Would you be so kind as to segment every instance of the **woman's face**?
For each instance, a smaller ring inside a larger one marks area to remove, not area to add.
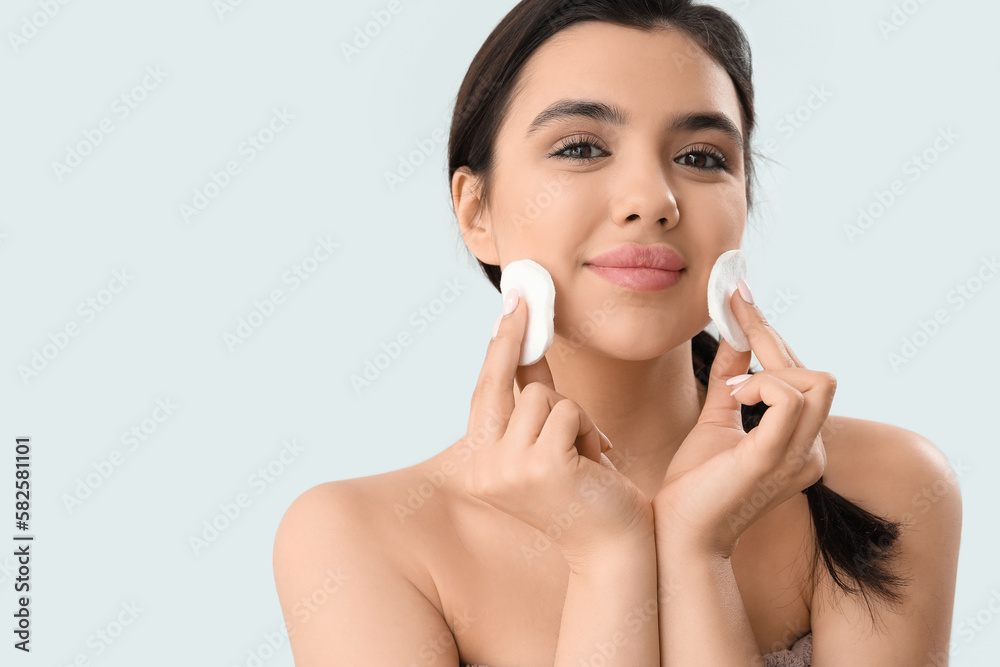
[[[550,271],[556,288],[555,323],[557,336],[617,358],[636,360],[654,358],[694,336],[710,322],[706,302],[707,282],[715,259],[726,250],[739,247],[747,216],[740,109],[735,89],[724,69],[703,52],[694,41],[676,30],[644,31],[594,21],[572,25],[546,42],[530,57],[496,141],[496,162],[488,210],[479,212],[478,231],[464,236],[478,258],[501,267],[521,258],[533,259]],[[680,255],[684,266],[676,285],[655,291],[634,291],[609,282],[585,266],[592,258],[625,243],[668,246]],[[535,128],[535,118],[560,100],[586,101],[620,110],[627,123],[578,114],[553,116]]]

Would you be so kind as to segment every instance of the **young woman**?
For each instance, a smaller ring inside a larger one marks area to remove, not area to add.
[[[752,200],[754,107],[750,51],[740,27],[723,11],[678,0],[523,0],[495,28],[469,67],[455,107],[449,146],[451,193],[462,237],[495,288],[507,263],[529,257],[548,269],[556,286],[555,345],[533,366],[516,366],[527,315],[524,299],[508,298],[486,351],[464,437],[428,460],[404,470],[318,485],[298,497],[281,520],[273,552],[276,582],[297,667],[372,665],[605,666],[778,665],[946,665],[961,526],[961,497],[947,461],[927,439],[901,428],[828,414],[837,384],[833,374],[807,368],[755,307],[749,286],[741,282],[730,303],[763,369],[747,376],[752,356],[708,335],[707,280],[717,256],[740,245]],[[915,503],[928,488],[936,489],[933,503]]]

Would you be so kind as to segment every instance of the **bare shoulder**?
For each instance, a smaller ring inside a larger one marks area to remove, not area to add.
[[[340,532],[348,531],[365,523],[370,511],[364,500],[364,485],[355,480],[338,480],[320,484],[301,493],[286,510],[279,525],[275,542],[292,546],[305,546],[299,541],[310,540],[310,535],[321,534],[333,530]]]
[[[827,464],[823,479],[825,485],[847,498],[875,513],[908,523],[922,512],[929,511],[929,504],[941,503],[940,512],[960,515],[961,501],[956,474],[948,460],[936,445],[920,434],[901,427],[874,421],[830,415],[821,433],[827,452]]]
[[[296,665],[345,665],[372,662],[379,664],[404,664],[420,653],[427,637],[450,637],[450,631],[440,612],[415,582],[407,563],[407,549],[395,543],[386,512],[391,496],[386,490],[405,484],[406,475],[396,472],[368,477],[328,482],[313,487],[300,494],[286,510],[276,532],[273,550],[274,578]],[[457,655],[453,644],[446,643],[427,660],[433,664],[452,664]]]
[[[355,556],[363,554],[363,558],[378,558],[382,550],[379,543],[378,531],[364,530],[372,515],[370,505],[365,502],[365,487],[351,479],[320,484],[300,494],[285,511],[275,534],[272,559],[275,580],[283,608],[292,602],[292,592],[301,588],[301,580],[308,579],[316,589],[326,589],[326,595],[340,589],[340,584],[351,578],[344,570]],[[292,630],[292,625],[286,608],[286,623]],[[324,577],[336,583],[323,582]]]
[[[813,664],[925,664],[929,656],[943,656],[946,663],[953,607],[962,519],[962,501],[956,472],[940,449],[926,438],[908,429],[873,421],[831,415],[821,432],[828,455],[823,484],[848,500],[882,518],[900,525],[899,537],[893,544],[892,574],[903,578],[902,605],[878,606],[878,613],[857,595],[844,595],[823,566],[818,568],[816,586],[811,599],[811,625],[814,633]],[[866,554],[858,553],[854,561],[864,566]]]
[[[366,526],[371,527],[371,521],[379,515],[370,501],[372,494],[371,484],[361,478],[326,482],[313,487],[300,494],[285,511],[275,537],[275,549],[298,549],[316,546],[326,540],[326,535],[350,536],[356,541],[371,545],[378,538],[378,531],[362,530]]]
[[[282,549],[295,550],[306,547],[316,549],[325,547],[336,548],[335,542],[349,540],[356,550],[364,550],[385,567],[399,570],[410,578],[413,552],[406,548],[408,536],[416,532],[418,521],[406,521],[411,517],[426,514],[407,492],[420,486],[416,471],[419,465],[375,475],[327,482],[313,487],[298,496],[284,513],[275,537],[275,555]],[[422,490],[414,492],[424,501]]]

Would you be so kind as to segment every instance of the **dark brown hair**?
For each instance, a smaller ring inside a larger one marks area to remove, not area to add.
[[[471,63],[457,95],[449,136],[449,185],[458,167],[466,166],[481,179],[479,198],[486,207],[495,164],[495,140],[519,84],[521,70],[533,52],[546,40],[567,27],[585,21],[599,21],[645,30],[671,27],[689,36],[728,73],[738,95],[743,129],[747,211],[753,207],[754,153],[750,149],[756,122],[750,46],[744,32],[733,18],[713,6],[693,4],[690,0],[524,0],[518,3],[492,31]],[[806,490],[818,551],[835,584],[848,593],[862,595],[871,613],[871,592],[883,601],[898,603],[903,599],[899,588],[907,581],[888,568],[896,549],[901,525],[874,515],[825,486],[821,479]],[[692,338],[692,355],[696,378],[706,386],[719,341],[704,330]],[[768,406],[763,402],[741,408],[745,432],[757,426]],[[500,267],[477,260],[489,281],[500,291]]]

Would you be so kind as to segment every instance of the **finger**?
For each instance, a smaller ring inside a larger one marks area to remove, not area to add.
[[[765,369],[770,369],[786,367],[805,367],[779,334],[767,321],[759,307],[745,301],[737,288],[730,299],[730,305],[741,327],[749,340],[752,350]]]
[[[732,428],[742,428],[742,417],[739,409],[741,404],[730,395],[733,388],[725,383],[729,378],[747,373],[751,357],[751,351],[739,352],[732,347],[723,336],[711,366],[705,402],[698,423],[709,423]]]
[[[509,441],[511,445],[527,447],[537,443],[554,407],[562,401],[574,407],[579,414],[577,424],[584,424],[577,428],[569,442],[579,437],[590,437],[588,434],[591,429],[597,434],[598,455],[611,449],[611,442],[596,426],[581,406],[561,395],[543,383],[534,382],[527,385],[519,397],[510,417],[506,431],[503,436],[505,443]],[[597,462],[598,458],[591,456],[589,448],[586,454],[579,452]]]
[[[759,423],[748,435],[745,441],[753,466],[759,470],[770,470],[779,465],[789,448],[795,429],[806,403],[805,398],[797,389],[775,376],[759,373],[734,393],[741,403],[750,404],[763,401],[768,407]]]
[[[517,367],[515,374],[519,391],[523,391],[526,386],[532,382],[537,382],[546,386],[555,392],[555,387],[551,372],[545,356],[543,355],[539,361],[533,364]]]
[[[828,373],[806,369],[788,368],[774,371],[768,370],[754,374],[752,378],[734,390],[734,397],[744,404],[751,405],[761,401],[769,405],[756,429],[757,445],[766,450],[770,447],[780,449],[770,453],[775,456],[781,455],[789,465],[798,458],[800,468],[809,457],[816,437],[828,417],[836,387],[836,378]]]
[[[534,444],[537,440],[554,406],[561,400],[565,398],[542,383],[532,383],[525,387],[518,398],[508,424],[504,437],[505,442],[509,441],[513,445],[518,445],[525,448]]]
[[[536,442],[536,446],[551,449],[554,453],[565,454],[574,452],[597,463],[601,461],[600,456],[606,449],[606,439],[582,409],[572,401],[564,398],[560,400],[553,406]]]
[[[600,463],[605,467],[613,471],[619,472],[617,468],[603,452],[600,456]]]
[[[514,404],[513,390],[514,376],[520,354],[520,348],[526,324],[526,307],[519,297],[515,309],[501,320],[497,332],[488,345],[484,361],[472,395],[468,434],[478,442],[495,442],[505,432]]]

